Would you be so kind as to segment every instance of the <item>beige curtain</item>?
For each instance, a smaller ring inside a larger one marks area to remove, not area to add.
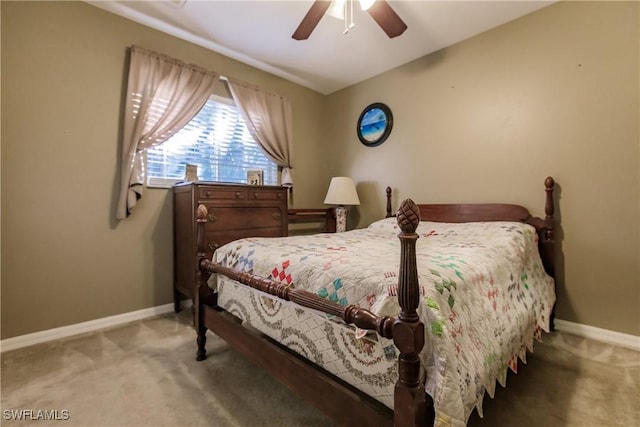
[[[173,59],[161,54],[133,46],[131,50],[127,92],[123,123],[121,183],[116,216],[119,220],[126,218],[141,197],[144,184],[144,165],[143,160],[144,150],[164,142],[191,121],[208,100],[218,80],[216,73]]]
[[[248,128],[253,137],[269,158],[282,168],[281,185],[289,187],[293,187],[293,182],[291,170],[293,166],[292,115],[291,103],[289,99],[278,94],[269,92],[257,87],[228,78],[229,88],[235,103],[239,109]]]

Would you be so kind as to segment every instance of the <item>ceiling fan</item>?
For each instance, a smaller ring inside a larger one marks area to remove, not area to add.
[[[387,35],[391,38],[401,35],[408,27],[385,0],[360,0],[361,7],[368,12],[370,16],[374,19]],[[345,13],[342,17],[348,13],[347,6],[347,2],[351,2],[351,7],[353,7],[353,0],[330,1],[326,0],[316,0],[308,11],[292,36],[296,40],[304,40],[308,38],[326,12],[336,17],[332,10],[337,10],[339,14],[341,7]],[[351,22],[350,26],[345,28],[345,34],[354,25]]]

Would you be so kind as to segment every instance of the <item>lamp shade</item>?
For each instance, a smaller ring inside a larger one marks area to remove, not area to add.
[[[329,188],[323,204],[342,205],[359,205],[360,203],[353,180],[348,177],[332,177]]]

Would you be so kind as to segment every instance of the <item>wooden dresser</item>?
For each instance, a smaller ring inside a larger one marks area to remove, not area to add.
[[[204,204],[208,209],[209,215],[205,233],[206,237],[205,243],[208,249],[207,256],[211,257],[216,248],[237,239],[245,237],[271,237],[286,236],[288,232],[287,189],[275,186],[251,186],[239,184],[226,184],[206,182],[191,182],[174,185],[173,190],[174,218],[174,305],[176,312],[180,310],[180,301],[183,295],[194,300],[196,285],[196,209],[199,204]]]

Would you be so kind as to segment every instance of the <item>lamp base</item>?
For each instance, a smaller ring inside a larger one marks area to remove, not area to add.
[[[347,208],[343,206],[339,206],[335,208],[336,216],[336,232],[345,232],[346,230],[347,218]]]

